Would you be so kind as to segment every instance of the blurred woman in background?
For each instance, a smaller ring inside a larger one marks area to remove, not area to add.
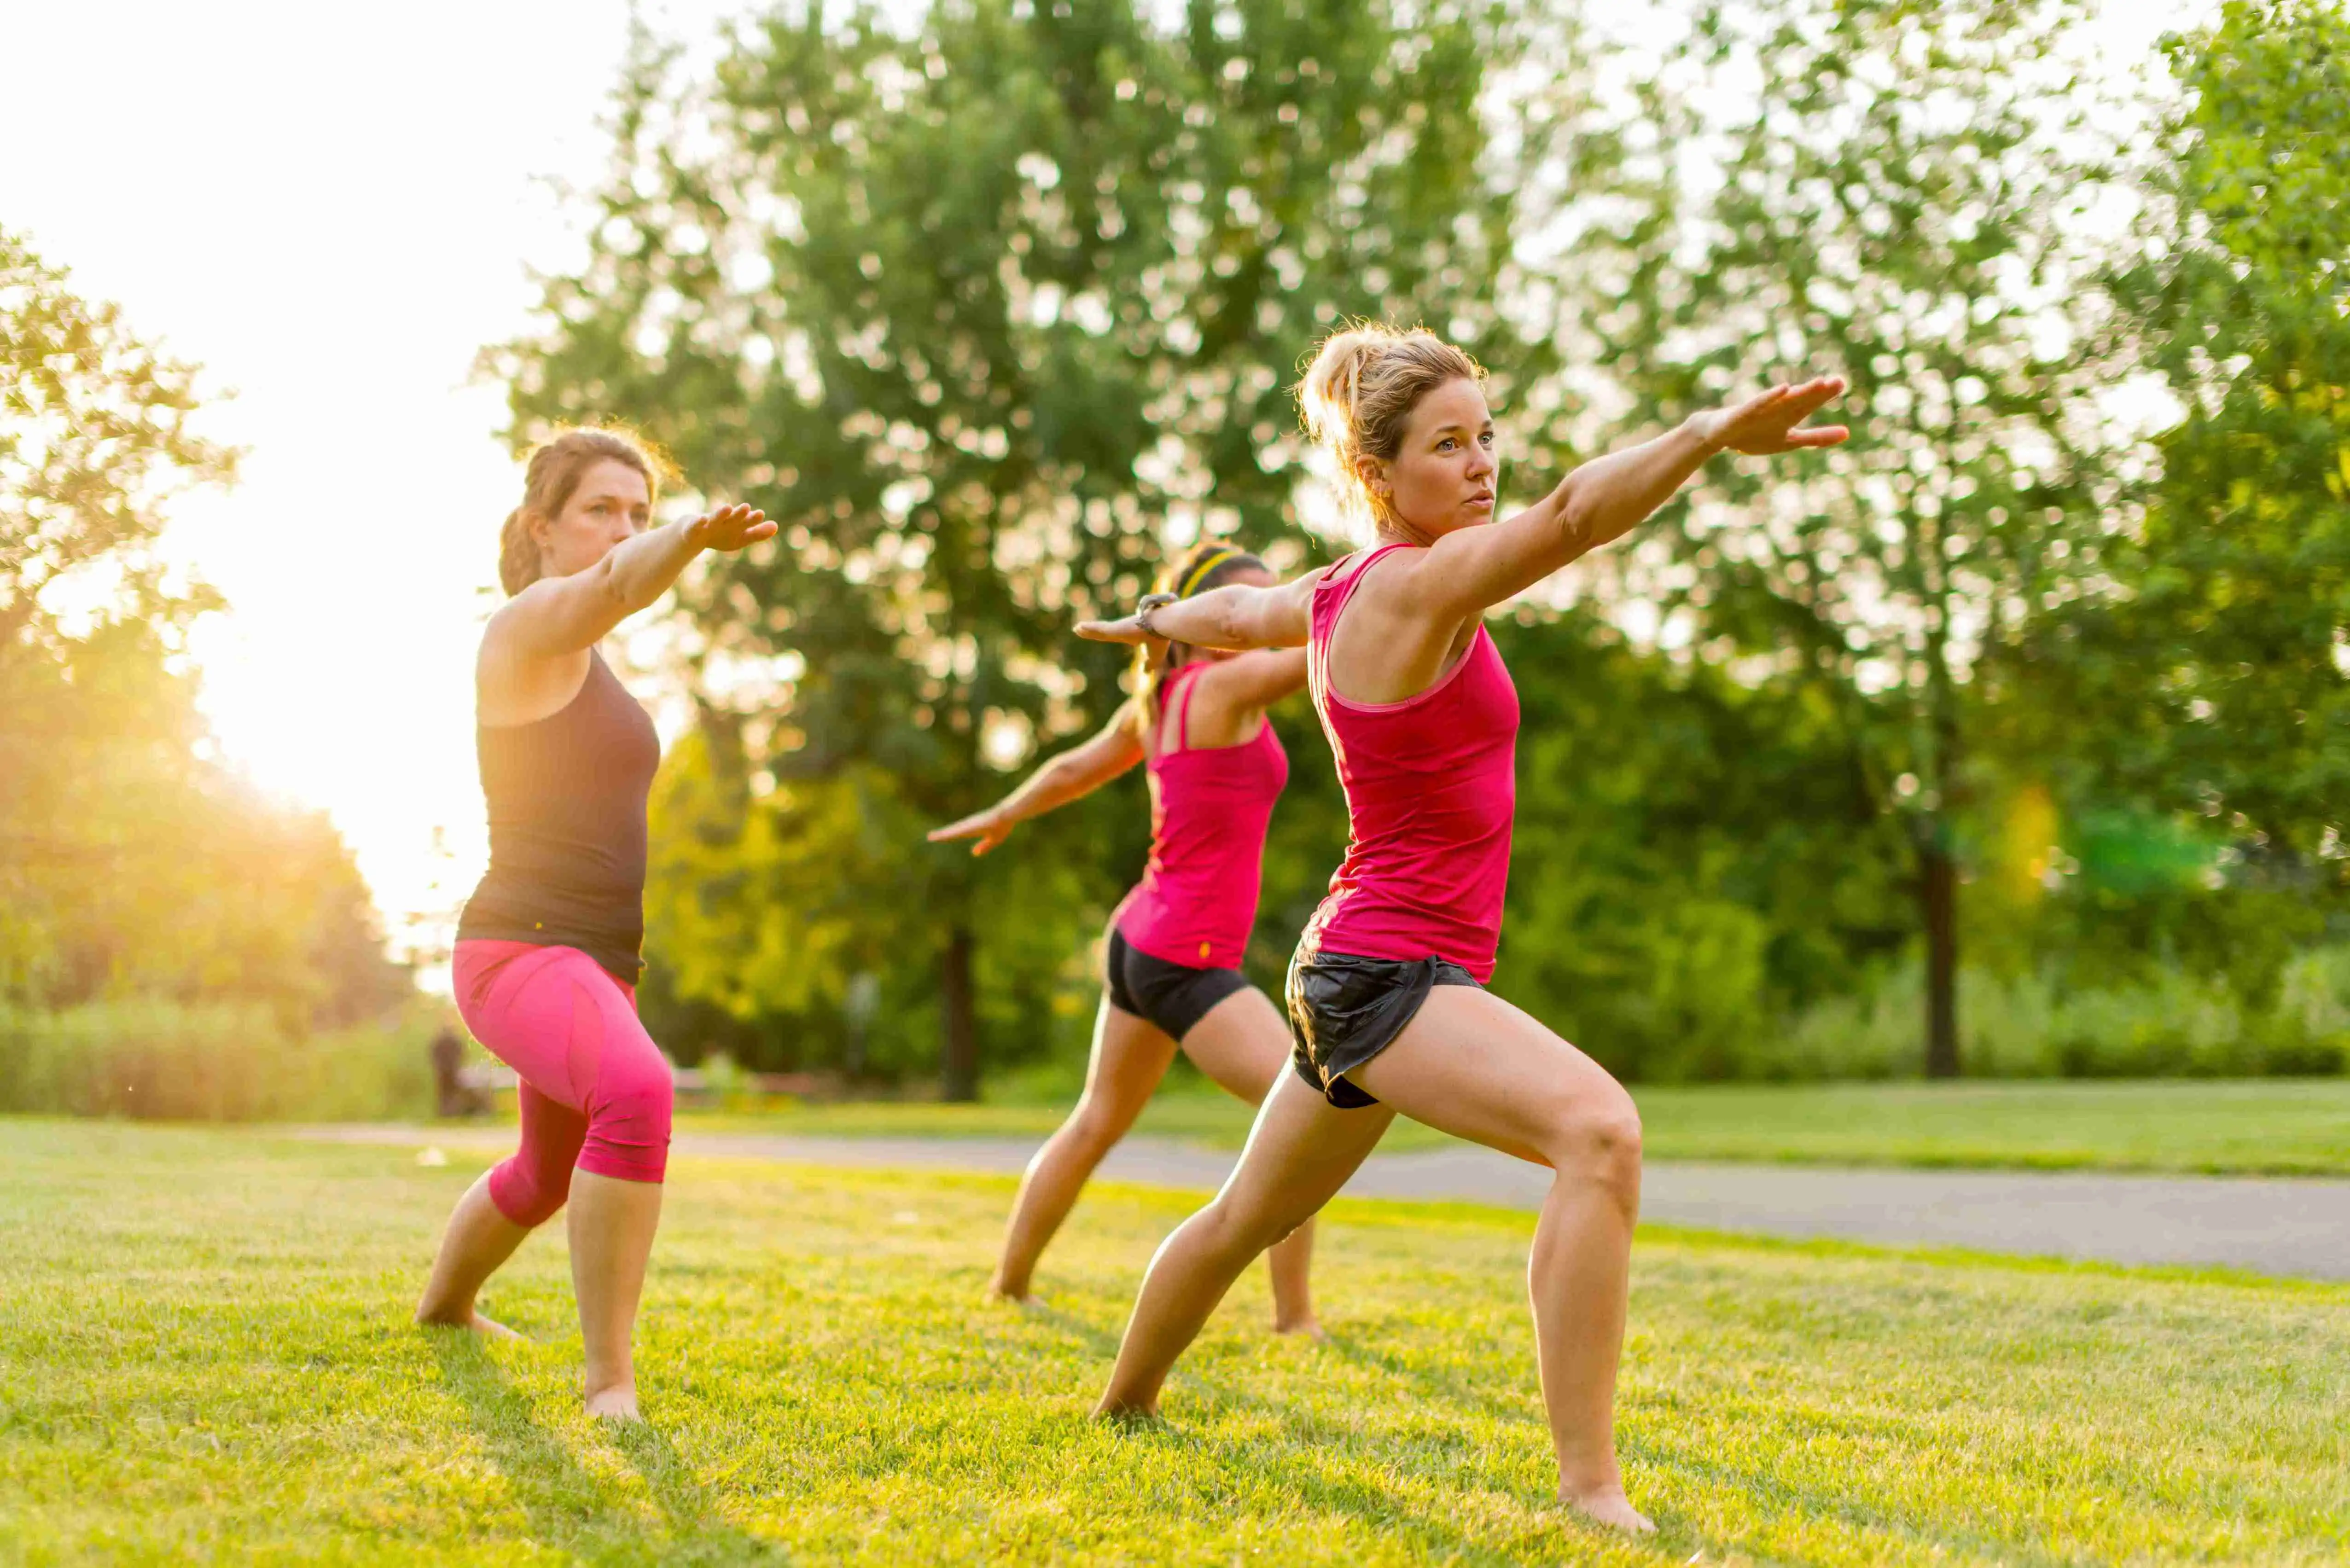
[[[1255,1106],[1278,1079],[1289,1045],[1279,1012],[1240,971],[1256,912],[1264,835],[1289,768],[1265,709],[1304,687],[1306,660],[1298,649],[1238,654],[1176,643],[1139,649],[1135,693],[1093,739],[1050,760],[997,805],[931,833],[931,841],[972,839],[974,855],[994,849],[1020,822],[1079,798],[1144,762],[1152,804],[1152,842],[1146,871],[1109,919],[1104,983],[1085,1088],[1076,1108],[1029,1163],[990,1289],[1005,1299],[1028,1300],[1035,1265],[1103,1157],[1127,1134],[1180,1049],[1208,1078]],[[1161,576],[1157,601],[1173,602],[1222,587],[1273,583],[1263,561],[1231,545],[1202,543]],[[1308,1290],[1310,1226],[1270,1245],[1276,1332],[1318,1333]]]

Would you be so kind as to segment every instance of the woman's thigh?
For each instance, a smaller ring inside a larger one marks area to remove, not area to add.
[[[1175,1041],[1147,1020],[1120,1009],[1105,995],[1098,1008],[1082,1104],[1087,1110],[1112,1120],[1120,1135],[1139,1115],[1171,1064],[1177,1049]]]
[[[1248,1229],[1260,1245],[1270,1245],[1308,1220],[1337,1193],[1375,1147],[1394,1117],[1394,1109],[1382,1104],[1352,1110],[1332,1106],[1321,1093],[1292,1072],[1279,1075],[1263,1103],[1243,1155],[1215,1201],[1215,1206]]]
[[[1578,1128],[1628,1127],[1637,1137],[1638,1119],[1628,1095],[1600,1064],[1523,1010],[1483,990],[1467,986],[1438,986],[1391,1044],[1350,1075],[1363,1090],[1416,1121],[1536,1163],[1557,1164],[1562,1137]]]
[[[1286,1023],[1271,1001],[1253,985],[1235,992],[1216,1004],[1183,1036],[1180,1047],[1201,1071],[1227,1091],[1253,1106],[1261,1104],[1290,1061],[1291,1041]]]

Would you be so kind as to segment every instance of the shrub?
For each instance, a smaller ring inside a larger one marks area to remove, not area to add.
[[[430,1114],[432,1085],[426,1046],[434,1021],[431,1009],[421,1006],[378,1023],[311,1034],[287,1030],[270,1008],[246,1005],[191,1005],[156,999],[129,999],[49,1012],[0,1009],[0,1108],[10,1112],[225,1121],[284,1118],[343,1119]]]

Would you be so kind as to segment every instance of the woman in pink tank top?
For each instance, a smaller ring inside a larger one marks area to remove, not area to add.
[[[1624,1495],[1611,1422],[1639,1181],[1641,1128],[1631,1097],[1596,1063],[1536,1020],[1482,989],[1495,964],[1509,857],[1518,701],[1482,615],[1646,519],[1715,454],[1825,447],[1846,439],[1841,427],[1797,428],[1843,389],[1835,379],[1774,389],[1576,469],[1533,507],[1495,522],[1497,458],[1479,367],[1431,333],[1365,326],[1337,333],[1323,345],[1300,389],[1309,430],[1331,450],[1351,501],[1373,523],[1377,547],[1274,588],[1233,587],[1079,631],[1117,642],[1157,636],[1229,649],[1306,646],[1313,693],[1349,805],[1349,844],[1328,895],[1302,937],[1286,987],[1296,1069],[1268,1097],[1239,1166],[1212,1203],[1178,1228],[1151,1262],[1100,1412],[1155,1412],[1165,1376],[1249,1258],[1315,1215],[1369,1154],[1396,1112],[1554,1169],[1528,1269],[1541,1380],[1564,1502],[1594,1521],[1634,1532],[1653,1528]]]
[[[1110,917],[1105,977],[1086,1087],[1074,1111],[1031,1162],[1018,1194],[991,1289],[1006,1299],[1028,1300],[1034,1266],[1099,1162],[1130,1127],[1180,1050],[1214,1082],[1253,1105],[1263,1103],[1291,1052],[1280,1012],[1240,971],[1256,912],[1263,848],[1274,805],[1288,778],[1288,763],[1264,709],[1305,685],[1305,658],[1298,649],[1237,654],[1177,646],[1148,650],[1139,663],[1138,691],[1094,739],[1049,761],[998,805],[930,834],[931,840],[974,838],[974,854],[992,850],[1019,822],[1075,800],[1145,762],[1153,815],[1150,856],[1141,878]],[[1261,561],[1231,545],[1202,544],[1162,576],[1160,603],[1229,586],[1259,587],[1274,581]],[[1301,1226],[1270,1251],[1275,1324],[1279,1332],[1316,1332],[1308,1289],[1311,1227]]]

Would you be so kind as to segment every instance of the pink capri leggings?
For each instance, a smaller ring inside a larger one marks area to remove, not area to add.
[[[455,992],[462,1015],[477,1040],[520,1077],[521,1146],[490,1178],[490,1196],[501,1213],[516,1224],[533,1228],[552,1217],[567,1200],[573,1168],[630,1181],[661,1182],[671,1135],[673,1089],[671,1069],[636,1015],[633,990],[577,949],[504,940],[468,940],[456,944],[453,958]]]

